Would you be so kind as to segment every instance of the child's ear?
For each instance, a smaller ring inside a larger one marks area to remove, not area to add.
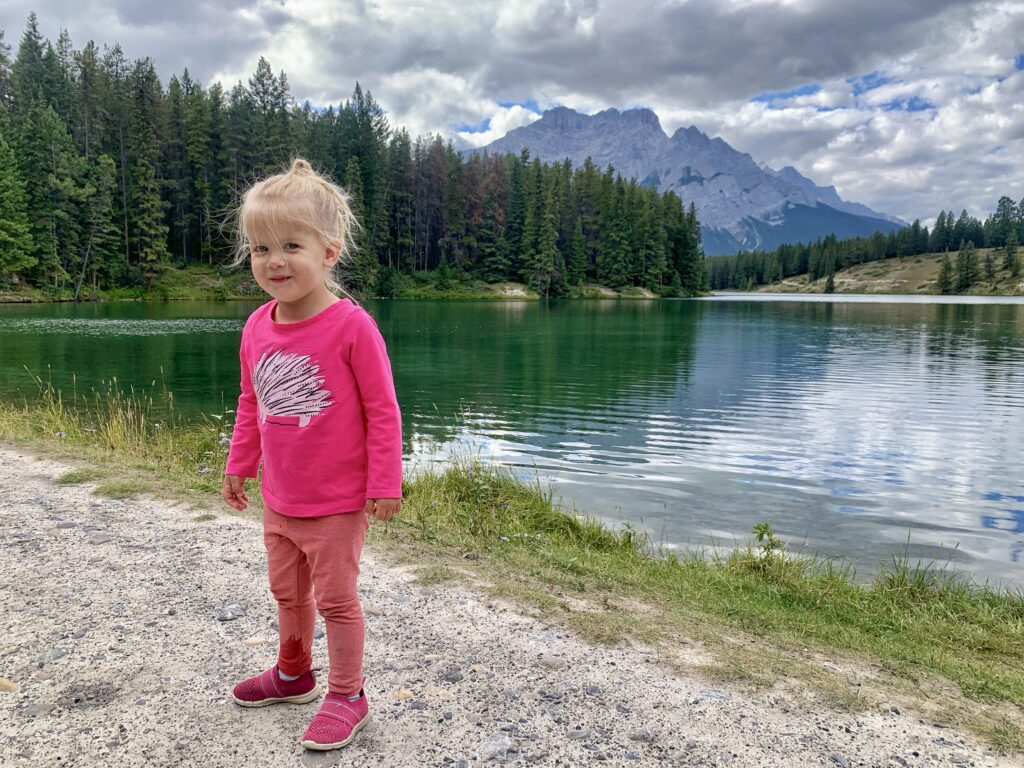
[[[333,238],[327,241],[326,246],[325,262],[328,267],[332,267],[339,261],[341,250],[341,241]]]

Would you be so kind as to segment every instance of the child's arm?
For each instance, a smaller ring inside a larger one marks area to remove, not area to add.
[[[350,320],[352,337],[349,361],[355,377],[366,419],[367,485],[366,496],[371,500],[400,499],[402,480],[402,435],[401,416],[396,396],[390,363],[385,343],[373,319],[363,311],[357,311]]]
[[[252,382],[251,371],[246,352],[246,332],[244,329],[240,346],[240,369],[241,373],[240,392],[225,472],[224,495],[226,501],[237,509],[244,509],[247,500],[244,493],[244,478],[256,477],[261,456],[260,436],[257,421],[257,404]],[[228,498],[229,489],[235,502]]]

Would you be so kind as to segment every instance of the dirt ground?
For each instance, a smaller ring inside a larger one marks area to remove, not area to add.
[[[93,495],[91,485],[59,486],[53,481],[71,468],[15,448],[0,446],[0,630],[0,765],[12,768],[24,766],[452,766],[459,768],[496,764],[552,766],[884,766],[1021,766],[1017,760],[995,755],[975,741],[892,706],[853,714],[809,709],[779,693],[754,694],[679,675],[660,665],[655,654],[642,647],[598,647],[522,614],[457,582],[423,587],[408,567],[388,566],[381,552],[364,551],[360,584],[367,621],[366,684],[373,720],[349,747],[334,753],[305,752],[298,741],[317,704],[244,709],[230,701],[232,684],[275,663],[275,609],[266,581],[260,522],[215,510],[216,518],[197,520],[198,510],[155,499],[110,500]],[[327,664],[325,639],[315,640],[315,664]]]

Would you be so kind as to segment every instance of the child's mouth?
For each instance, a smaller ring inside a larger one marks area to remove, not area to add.
[[[282,283],[286,281],[291,278],[288,276],[275,276],[270,278],[270,280],[276,283]]]

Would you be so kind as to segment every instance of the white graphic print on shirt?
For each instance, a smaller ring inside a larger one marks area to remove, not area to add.
[[[312,418],[334,404],[329,398],[331,394],[330,390],[321,389],[325,379],[317,375],[321,367],[308,356],[277,350],[273,352],[264,352],[257,364],[252,375],[253,386],[259,407],[259,419],[265,423],[268,416],[298,416],[298,428],[306,427]],[[271,423],[285,425],[287,422],[271,421]]]

